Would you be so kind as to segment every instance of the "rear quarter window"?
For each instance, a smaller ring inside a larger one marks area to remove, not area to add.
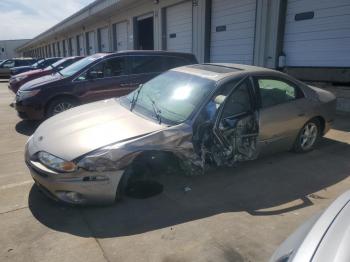
[[[130,57],[130,62],[131,74],[136,74],[153,73],[160,72],[164,71],[162,64],[162,57],[160,56],[150,56],[144,55],[146,56],[134,56]]]
[[[172,57],[168,56],[170,57],[163,57],[164,69],[167,70],[187,65],[192,64],[191,62],[186,59],[179,57]]]

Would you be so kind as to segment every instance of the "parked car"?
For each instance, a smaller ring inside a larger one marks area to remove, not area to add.
[[[31,58],[16,58],[12,59],[8,59],[4,61],[0,64],[0,77],[9,77],[10,75],[11,70],[13,67],[26,66],[30,65],[36,62],[38,60]]]
[[[12,76],[32,70],[43,69],[47,67],[61,59],[63,58],[59,57],[52,57],[50,58],[45,58],[40,60],[33,64],[33,63],[28,65],[22,66],[18,66],[11,68],[10,72]]]
[[[84,57],[78,56],[72,56],[74,57],[69,57],[61,59],[49,66],[43,69],[38,69],[29,71],[12,76],[9,81],[9,89],[15,93],[17,93],[18,89],[25,83],[37,78],[54,73],[56,73],[61,70],[78,61]]]
[[[202,172],[207,165],[222,166],[231,166],[241,161],[254,159],[264,154],[293,149],[297,152],[306,152],[312,150],[320,137],[330,129],[335,116],[336,99],[331,93],[305,84],[281,72],[257,67],[234,64],[201,64],[181,67],[166,72],[149,81],[130,94],[120,98],[114,98],[77,107],[50,118],[41,124],[26,144],[25,160],[37,185],[55,199],[74,204],[101,203],[110,203],[123,194],[128,187],[138,181],[152,180],[155,173],[153,167],[158,167],[169,156],[189,173]]]
[[[339,197],[323,212],[312,217],[295,231],[291,236],[287,238],[275,252],[270,260],[272,262],[346,262],[350,261],[350,233],[350,222],[349,218],[350,214],[350,191],[347,191]]]
[[[157,75],[171,68],[179,66],[197,63],[196,58],[191,54],[173,52],[153,51],[130,51],[126,52],[103,54],[96,54],[81,60],[62,70],[58,74],[46,76],[26,83],[21,87],[16,96],[16,108],[20,117],[26,119],[39,120],[53,115],[78,105],[107,98],[123,96]]]

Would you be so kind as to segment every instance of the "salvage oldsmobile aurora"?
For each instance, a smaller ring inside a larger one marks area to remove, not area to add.
[[[254,159],[263,154],[292,149],[297,152],[306,152],[313,149],[318,139],[329,130],[334,119],[336,100],[331,93],[307,85],[280,72],[263,68],[233,64],[202,64],[180,67],[166,72],[151,80],[128,95],[120,98],[114,98],[77,107],[57,115],[43,122],[26,144],[25,156],[26,162],[36,183],[46,194],[55,199],[73,204],[110,203],[119,198],[131,182],[151,179],[155,172],[145,172],[149,167],[165,156],[178,161],[180,168],[189,173],[202,172],[207,165],[222,166],[231,166],[241,161]],[[135,166],[141,167],[141,172],[132,172]]]

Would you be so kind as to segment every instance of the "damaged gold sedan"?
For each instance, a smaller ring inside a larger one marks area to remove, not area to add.
[[[153,173],[145,171],[152,166],[169,160],[178,162],[180,167],[188,174],[202,173],[208,165],[231,166],[241,161],[256,159],[260,155],[292,149],[297,152],[306,152],[312,150],[320,137],[330,129],[335,115],[336,99],[331,93],[305,84],[280,72],[263,68],[234,64],[203,64],[182,67],[171,70],[153,79],[125,97],[111,99],[81,106],[64,112],[43,122],[26,144],[25,160],[37,185],[48,195],[55,199],[73,204],[110,203],[119,198],[131,182],[150,179]]]

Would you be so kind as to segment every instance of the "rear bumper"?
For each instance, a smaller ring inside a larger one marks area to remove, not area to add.
[[[125,170],[121,170],[114,172],[107,172],[97,173],[85,171],[78,171],[75,173],[64,174],[60,173],[56,173],[43,166],[39,163],[26,160],[26,163],[33,179],[43,193],[50,198],[56,201],[64,202],[70,204],[78,205],[97,204],[111,204],[115,201],[118,184]]]

